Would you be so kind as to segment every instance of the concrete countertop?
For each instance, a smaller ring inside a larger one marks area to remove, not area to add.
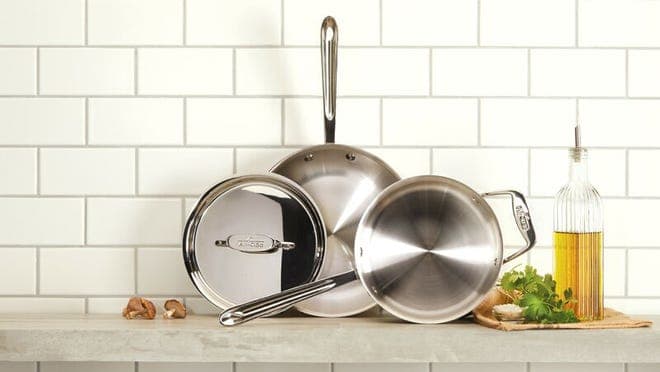
[[[29,315],[0,315],[0,361],[185,361],[210,362],[228,361],[243,362],[571,362],[660,362],[660,329],[656,326],[650,328],[605,330],[547,330],[516,332],[505,332],[484,328],[465,320],[439,325],[415,325],[388,318],[358,318],[326,319],[305,317],[260,319],[235,328],[220,328],[216,316],[190,316],[183,320],[126,320],[118,315],[74,315],[33,314]],[[660,316],[644,316],[658,324]]]

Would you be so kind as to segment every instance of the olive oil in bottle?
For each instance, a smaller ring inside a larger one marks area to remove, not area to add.
[[[556,291],[561,297],[566,289],[570,288],[577,302],[571,305],[580,321],[604,319],[603,295],[603,224],[601,199],[597,191],[588,180],[587,165],[587,150],[580,146],[579,126],[575,127],[575,146],[569,150],[569,182],[561,188],[556,197],[554,209],[554,278],[557,284]]]

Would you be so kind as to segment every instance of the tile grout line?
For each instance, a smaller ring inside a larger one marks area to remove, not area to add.
[[[429,92],[428,94],[430,97],[433,96],[433,49],[429,49],[429,59],[428,57],[429,65],[429,82],[428,84]]]
[[[477,23],[476,21],[477,29],[477,46],[481,46],[481,0],[477,0]]]
[[[135,48],[146,49],[233,49],[271,49],[275,50],[286,49],[317,50],[319,45],[313,44],[288,44],[284,45],[274,44],[162,44],[136,44],[95,44],[91,45],[79,44],[6,44],[0,45],[3,48],[34,48],[57,49],[90,49],[131,49]],[[406,45],[388,45],[375,43],[360,45],[340,45],[339,49],[386,49],[403,50],[438,49],[457,50],[472,49],[477,50],[484,49],[527,50],[525,49],[546,50],[623,50],[628,49],[638,51],[660,51],[660,46],[633,46],[627,45],[605,46],[561,46],[526,44],[516,45],[484,45],[478,46],[473,44],[457,45],[424,44]]]
[[[236,96],[236,48],[232,49],[232,96]]]
[[[137,96],[139,91],[138,82],[138,48],[134,48],[133,59],[134,57],[133,66],[133,70],[134,68],[133,75],[134,95]]]
[[[575,16],[574,20],[575,24],[575,38],[574,43],[575,43],[574,47],[577,48],[579,47],[579,13],[578,15],[579,9],[579,0],[574,0],[575,4],[574,5],[574,10]]]
[[[295,99],[310,98],[322,98],[322,95],[310,94],[238,94],[234,95],[228,94],[140,94],[136,95],[130,94],[41,94],[37,97],[33,94],[17,94],[13,95],[5,94],[0,94],[0,99],[17,98],[26,98],[30,99],[43,98],[68,98],[72,99],[95,98],[110,98],[114,99],[123,98],[214,98],[234,98],[255,99],[268,98],[272,99],[281,98]],[[547,100],[585,99],[590,100],[608,100],[635,101],[660,101],[660,95],[656,96],[636,96],[626,97],[625,95],[609,96],[586,96],[564,95],[541,95],[527,96],[525,92],[525,95],[471,95],[437,94],[433,98],[444,99],[474,99],[479,98],[520,100],[524,99]],[[338,99],[385,98],[398,99],[402,100],[428,98],[428,93],[421,94],[404,94],[400,95],[388,94],[379,95],[368,94],[339,95]]]
[[[383,46],[383,0],[379,0],[379,46]]]
[[[182,0],[182,43],[184,46],[187,45],[187,0]]]
[[[237,148],[233,148],[232,151],[232,164],[233,174],[236,174],[237,172]]]
[[[428,148],[429,154],[429,174],[434,174],[434,163],[433,152],[433,148]]]
[[[280,46],[284,46],[285,24],[285,17],[284,12],[285,14],[284,0],[280,0],[280,23],[281,21],[280,28]]]
[[[88,4],[88,0],[85,0],[84,5],[84,45],[86,46],[89,44],[88,39],[89,19]]]
[[[70,145],[40,145],[38,148],[43,149],[131,149],[138,146],[142,149],[184,149],[188,148],[207,149],[230,149],[236,147],[243,149],[278,149],[282,148],[296,150],[308,146],[314,145],[314,143],[301,143],[297,144],[287,144],[283,145],[275,144],[260,144],[236,146],[219,144],[188,144],[187,146],[179,145],[139,145],[135,144],[119,145],[87,145],[82,144]],[[527,145],[449,145],[435,144],[437,145],[404,144],[386,145],[380,146],[369,144],[355,144],[354,146],[367,149],[381,148],[392,149],[425,149],[429,147],[441,149],[477,149],[481,148],[510,150],[521,149],[526,149],[531,147]],[[618,146],[589,146],[594,150],[624,150],[628,147]],[[554,150],[565,149],[565,146],[559,145],[545,145],[541,146],[531,146],[534,149],[539,149]],[[16,144],[18,145],[0,145],[0,149],[26,149],[28,145]],[[658,147],[644,146],[637,146],[629,150],[658,150]],[[0,196],[19,196],[27,194],[4,194]],[[103,196],[106,194],[85,194],[92,196]],[[115,194],[111,196],[131,195],[129,194]],[[59,194],[61,197],[69,194]],[[29,147],[36,149],[37,147]]]
[[[304,147],[314,145],[310,144],[272,145],[250,145],[238,146],[205,144],[199,145],[148,145],[142,146],[134,145],[47,145],[31,148],[36,150],[63,149],[133,149],[137,146],[141,149],[231,149],[235,148],[242,149],[264,150],[271,149],[283,149],[298,150]],[[565,146],[542,146],[510,145],[501,146],[497,145],[425,145],[415,144],[385,145],[381,146],[368,144],[369,145],[354,145],[360,148],[367,149],[381,149],[404,150],[433,148],[438,149],[459,149],[476,150],[481,149],[504,150],[519,150],[531,148],[535,150],[558,150],[565,149]],[[80,197],[84,196],[97,197],[125,197],[134,195],[130,193],[102,194],[97,193],[79,194],[49,194],[45,193],[44,196],[53,197]],[[626,147],[606,146],[590,146],[594,151],[609,150],[626,150]],[[143,197],[178,197],[182,195],[195,196],[195,194],[144,194]],[[0,194],[0,197],[34,197],[34,194],[16,193]],[[25,149],[27,145],[0,145],[0,149]],[[647,146],[631,147],[630,151],[645,150],[656,150],[660,148]],[[607,197],[625,196],[613,194]],[[648,197],[660,196],[653,194]]]

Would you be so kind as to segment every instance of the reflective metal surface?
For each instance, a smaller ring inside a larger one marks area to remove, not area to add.
[[[321,41],[323,74],[324,116],[326,135],[326,144],[305,149],[288,157],[273,167],[271,171],[285,176],[302,186],[316,202],[324,219],[327,232],[326,253],[319,278],[324,278],[353,268],[353,246],[356,229],[363,212],[380,191],[400,179],[397,173],[379,158],[365,151],[347,146],[334,144],[337,62],[337,24],[331,16],[324,20],[321,30]],[[357,281],[341,288],[298,304],[297,308],[302,312],[313,315],[333,317],[354,315],[368,309],[374,305],[373,301]]]
[[[337,24],[333,17],[328,16],[324,19],[321,29],[321,51],[322,73],[322,82],[323,96],[325,143],[334,143],[335,139],[336,93],[337,78],[338,34]]]
[[[356,239],[356,257],[357,271],[362,282],[377,303],[399,318],[418,323],[438,323],[457,319],[472,310],[495,284],[502,262],[502,241],[500,229],[495,215],[490,207],[480,195],[461,183],[451,179],[435,176],[421,176],[400,181],[380,194],[365,213],[360,223]],[[534,244],[533,229],[523,198],[526,214],[516,214],[517,220],[526,221],[524,235],[532,240],[516,255],[524,253]]]
[[[461,183],[447,178],[435,176],[421,176],[400,181],[387,188],[370,204],[359,224],[356,236],[356,268],[328,278],[286,290],[281,293],[230,308],[220,315],[220,324],[227,326],[238,325],[267,313],[283,309],[305,299],[312,300],[356,284],[356,271],[359,276],[360,282],[377,303],[393,314],[408,321],[422,323],[439,323],[456,319],[471,311],[494,285],[502,264],[527,252],[535,243],[535,232],[524,197],[516,191],[502,191],[485,194],[483,196],[509,196],[512,200],[512,209],[518,227],[526,242],[523,248],[503,260],[502,255],[503,250],[500,229],[492,209],[480,195]]]
[[[271,174],[236,177],[217,184],[204,194],[191,212],[184,231],[183,246],[184,261],[191,279],[199,292],[215,305],[223,309],[312,281],[317,277],[322,262],[326,235],[322,219],[313,201],[298,185],[281,176]]]

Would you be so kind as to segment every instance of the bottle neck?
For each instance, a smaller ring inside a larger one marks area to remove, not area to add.
[[[588,163],[587,150],[583,148],[573,148],[569,150],[569,181],[574,182],[588,182]]]

